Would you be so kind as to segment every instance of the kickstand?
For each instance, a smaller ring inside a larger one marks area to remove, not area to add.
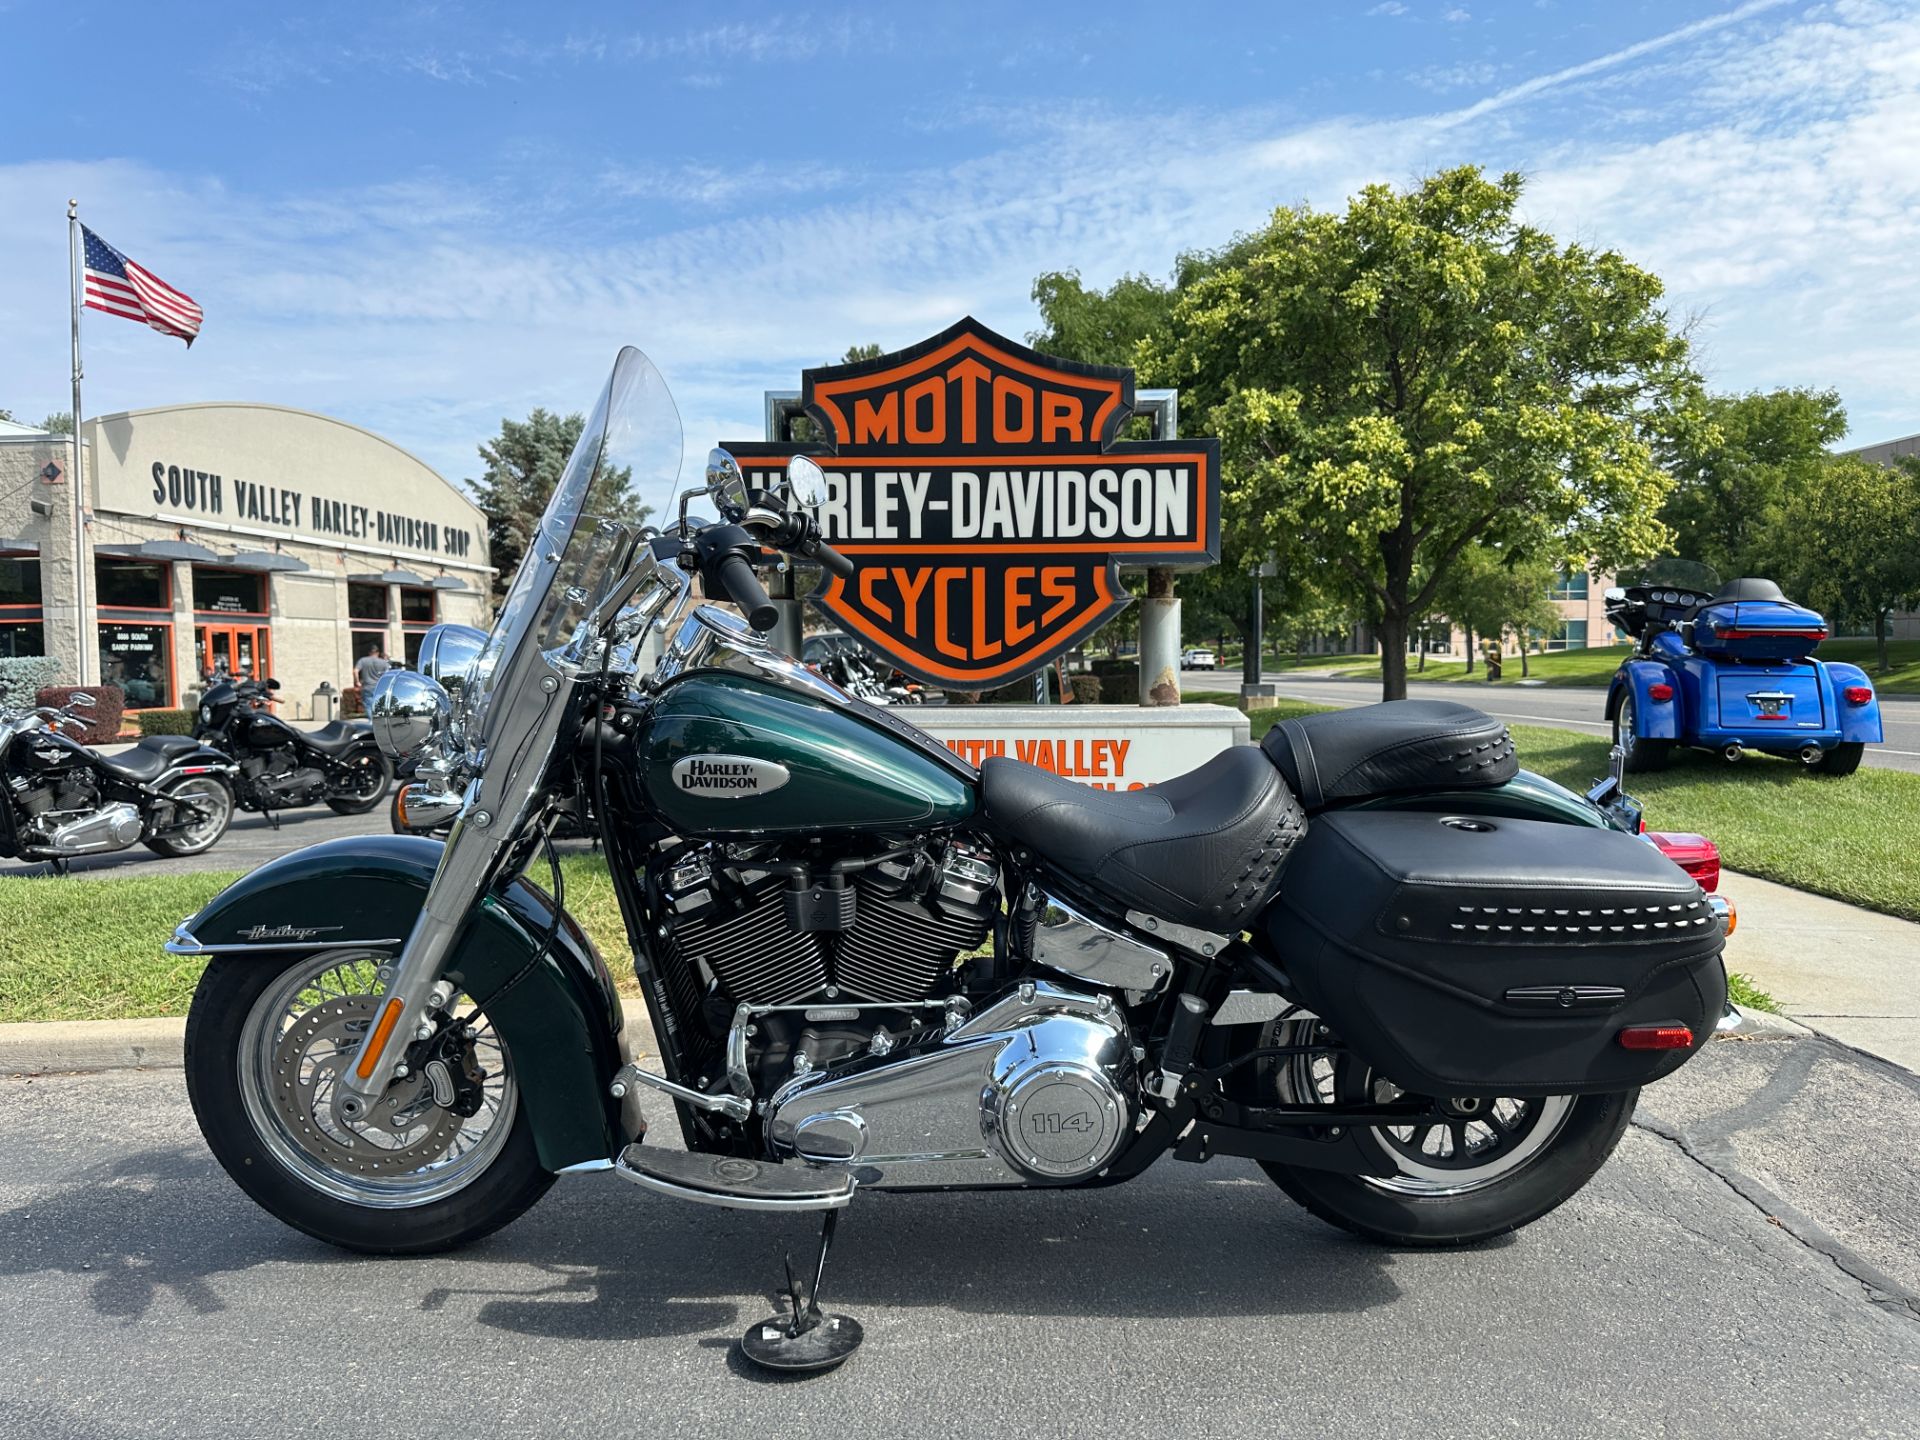
[[[49,861],[49,876],[57,878],[64,878],[70,874],[70,865],[67,859],[60,857],[51,857]]]
[[[276,812],[270,808],[265,808],[262,813],[270,830],[278,831],[280,827],[280,822]]]
[[[752,1327],[742,1339],[743,1352],[754,1364],[777,1371],[808,1372],[830,1369],[845,1361],[861,1343],[864,1334],[859,1322],[846,1315],[821,1312],[819,1301],[826,1262],[836,1228],[839,1209],[825,1211],[810,1296],[804,1296],[796,1279],[790,1251],[783,1256],[789,1314],[772,1316]]]

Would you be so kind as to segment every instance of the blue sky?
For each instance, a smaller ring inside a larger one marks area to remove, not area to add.
[[[0,404],[31,420],[66,404],[65,197],[112,243],[199,299],[208,319],[192,351],[128,322],[88,315],[86,408],[92,413],[193,399],[267,400],[335,414],[389,435],[453,477],[475,474],[473,448],[505,414],[588,405],[619,343],[646,347],[679,397],[691,448],[758,433],[761,394],[858,342],[906,343],[969,312],[1017,337],[1036,323],[1027,292],[1036,272],[1071,266],[1101,285],[1127,270],[1165,274],[1179,250],[1218,244],[1286,201],[1336,207],[1358,186],[1468,161],[1529,174],[1528,215],[1563,236],[1615,246],[1664,275],[1715,386],[1833,385],[1850,407],[1856,444],[1920,429],[1920,8],[1877,0],[1617,3],[1451,0],[1280,4],[654,5],[77,5],[0,0],[0,46],[10,58],[0,96]]]

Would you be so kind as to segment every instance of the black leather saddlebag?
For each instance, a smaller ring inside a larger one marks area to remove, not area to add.
[[[1547,822],[1388,811],[1346,811],[1318,817],[1294,850],[1263,921],[1275,955],[1303,1000],[1377,1070],[1405,1088],[1430,1096],[1522,1096],[1634,1088],[1670,1073],[1711,1036],[1725,1005],[1721,926],[1695,882],[1651,846],[1624,833]],[[1618,1041],[1623,1028],[1681,1024],[1692,1030],[1693,1045],[1678,1049],[1628,1049]]]

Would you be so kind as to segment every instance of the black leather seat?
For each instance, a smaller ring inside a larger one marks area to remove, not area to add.
[[[1237,746],[1183,776],[1150,788],[1127,792],[1096,790],[1015,759],[988,758],[981,770],[981,817],[1002,835],[1026,847],[1069,876],[1125,905],[1176,923],[1227,934],[1240,932],[1277,888],[1282,862],[1305,831],[1306,817],[1271,762],[1254,746]]]
[[[1706,604],[1756,602],[1785,602],[1786,597],[1775,582],[1766,578],[1746,577],[1726,581]]]
[[[338,756],[357,744],[371,739],[371,728],[369,722],[358,720],[343,722],[335,719],[317,730],[300,732],[305,742],[325,753]]]
[[[112,755],[101,754],[98,758],[105,767],[136,783],[150,783],[179,761],[175,757],[199,749],[199,743],[188,736],[153,736],[143,738],[131,749]]]
[[[1470,706],[1443,701],[1398,701],[1298,717],[1273,726],[1261,744],[1309,814],[1343,802],[1407,791],[1499,785],[1515,777],[1519,763],[1506,725]]]

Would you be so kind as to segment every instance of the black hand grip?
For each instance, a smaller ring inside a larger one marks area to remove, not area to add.
[[[843,580],[850,579],[854,576],[856,568],[853,562],[824,541],[817,541],[809,555],[820,564],[824,570]]]
[[[754,631],[769,632],[777,622],[777,611],[747,560],[737,553],[729,553],[720,560],[718,577],[729,598],[742,610]]]
[[[1204,999],[1189,993],[1181,993],[1178,1000],[1162,1050],[1160,1069],[1170,1075],[1180,1075],[1190,1068],[1201,1033],[1210,1010]]]

